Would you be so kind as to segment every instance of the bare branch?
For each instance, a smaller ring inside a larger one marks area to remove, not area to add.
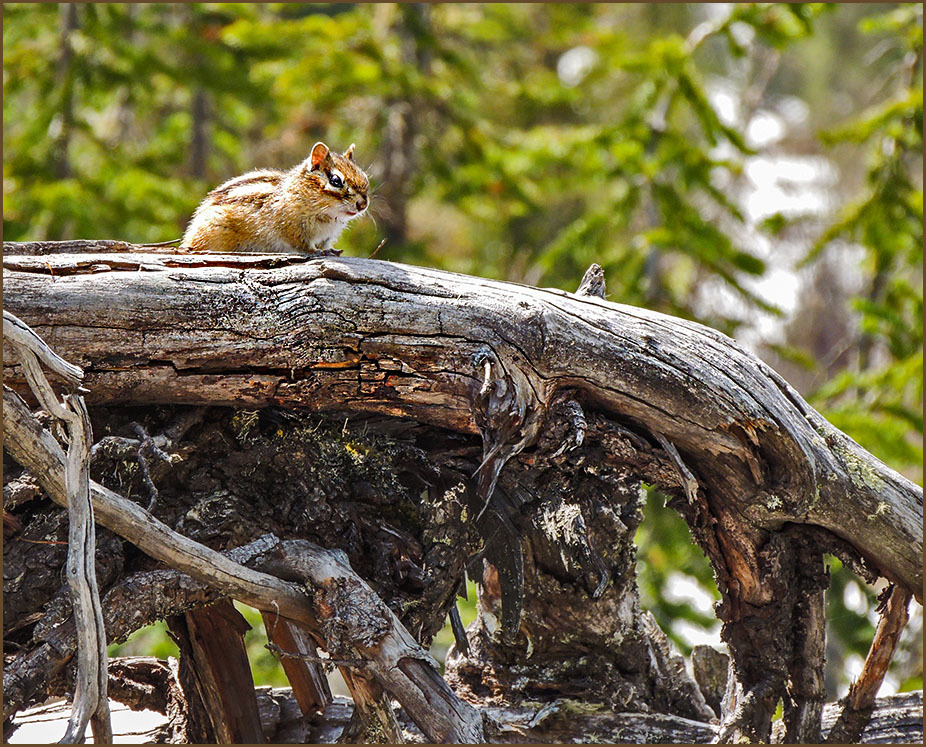
[[[846,696],[841,702],[843,708],[826,742],[831,743],[855,742],[867,724],[879,690],[894,654],[902,632],[908,620],[908,607],[911,596],[909,592],[898,587],[889,587],[882,599],[881,616],[868,654],[861,671]]]
[[[307,541],[290,540],[281,543],[279,556],[262,562],[262,567],[285,576],[297,574],[315,589],[317,613],[327,649],[335,659],[364,658],[370,663],[366,669],[387,692],[398,700],[432,743],[454,742],[471,743],[484,741],[482,721],[478,711],[458,698],[439,674],[436,663],[427,651],[421,647],[391,611],[350,567],[341,551],[327,551]],[[377,713],[368,713],[366,718],[378,722],[388,736],[396,738],[400,734],[389,724],[395,719],[374,706],[380,700],[373,690],[364,701]],[[358,689],[364,688],[365,672],[345,668],[341,671],[351,678]]]
[[[482,727],[477,712],[456,697],[433,666],[429,657],[391,612],[351,569],[320,548],[301,542],[299,558],[290,558],[292,565],[276,563],[275,569],[284,568],[327,590],[327,584],[348,584],[363,595],[363,600],[376,610],[385,627],[378,645],[361,645],[360,652],[374,661],[371,667],[379,684],[397,699],[427,733],[434,735],[434,741],[482,741]],[[329,651],[339,658],[339,646],[355,646],[357,632],[336,627],[325,630],[325,620],[317,617],[319,607],[296,587],[269,574],[251,570],[171,530],[134,503],[91,481],[92,498],[100,523],[137,544],[144,552],[257,608],[302,622],[314,630],[321,630]],[[64,460],[60,447],[47,433],[38,428],[23,401],[6,387],[4,391],[4,443],[16,459],[36,474],[45,490],[57,503],[62,503]],[[340,595],[321,608],[339,615],[359,601],[356,597]],[[421,660],[426,666],[416,666],[415,659]]]
[[[79,743],[83,741],[87,723],[91,721],[95,742],[111,743],[112,736],[107,689],[108,677],[106,639],[95,569],[95,529],[89,491],[89,445],[92,439],[89,417],[81,395],[67,394],[62,405],[41,369],[39,359],[75,387],[83,376],[82,370],[59,357],[26,324],[4,310],[4,335],[17,351],[25,369],[30,388],[47,411],[65,422],[69,442],[65,467],[64,485],[69,522],[69,533],[66,575],[78,637],[78,670],[73,709],[62,743]]]
[[[4,326],[3,331],[5,339],[19,349],[25,349],[29,350],[41,359],[49,369],[66,381],[71,387],[75,388],[79,386],[84,376],[83,370],[79,367],[69,363],[56,354],[30,327],[4,309],[3,314]]]

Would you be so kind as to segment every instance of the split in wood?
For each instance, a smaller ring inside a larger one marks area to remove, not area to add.
[[[477,489],[482,505],[475,519],[477,523],[489,507],[499,475],[506,462],[526,447],[535,438],[538,424],[536,414],[531,419],[534,426],[522,434],[522,429],[527,423],[530,412],[539,408],[529,406],[528,395],[523,386],[519,386],[498,358],[494,351],[487,347],[478,353],[474,359],[474,365],[483,378],[475,400],[477,420],[483,439],[483,459],[473,476],[478,478]]]
[[[295,659],[281,655],[281,664],[302,712],[307,717],[323,711],[333,701],[325,669],[320,663]],[[307,627],[291,620],[280,618],[278,614],[260,611],[269,643],[300,656],[310,656],[318,651],[318,635]]]
[[[229,600],[225,599],[209,606],[191,609],[182,615],[168,618],[168,627],[181,652],[179,678],[186,694],[190,712],[204,728],[206,741],[224,744],[264,744],[264,740],[251,671],[243,638],[250,626]]]
[[[653,434],[664,450],[671,458],[677,469],[687,498],[689,503],[693,504],[697,502],[697,493],[699,484],[697,479],[682,459],[676,447],[657,431],[653,431]]]

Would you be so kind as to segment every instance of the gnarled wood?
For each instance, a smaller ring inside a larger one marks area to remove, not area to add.
[[[777,374],[722,334],[695,323],[586,296],[514,285],[374,260],[234,255],[113,254],[4,257],[4,304],[85,369],[90,403],[144,402],[298,406],[401,414],[445,427],[477,432],[471,401],[483,378],[474,360],[488,348],[519,380],[520,394],[542,409],[559,387],[572,386],[597,405],[649,433],[662,433],[681,453],[719,514],[722,505],[747,515],[755,527],[776,527],[787,521],[823,526],[846,540],[887,576],[922,599],[922,491],[826,422]],[[763,601],[756,569],[744,570],[744,599]],[[732,553],[738,539],[720,536]]]
[[[289,407],[405,416],[441,428],[483,436],[482,464],[477,474],[477,524],[498,513],[496,485],[510,463],[521,469],[580,445],[593,422],[603,448],[634,455],[632,474],[666,488],[713,564],[723,601],[719,609],[738,687],[737,707],[727,709],[721,734],[730,739],[768,740],[773,709],[791,681],[804,680],[806,686],[788,693],[787,733],[813,736],[819,732],[819,634],[819,598],[826,579],[820,558],[824,550],[847,553],[921,599],[922,490],[864,451],[815,412],[780,377],[725,336],[700,325],[598,299],[369,260],[278,256],[151,254],[102,248],[100,253],[29,256],[23,246],[5,260],[5,303],[60,351],[85,368],[90,403],[112,404],[159,403]],[[524,575],[520,553],[489,555],[485,558],[500,573],[502,630],[509,639],[521,625]],[[545,451],[539,445],[553,431],[563,446]],[[20,371],[7,366],[4,377],[15,384]],[[608,584],[603,573],[596,595]]]
[[[30,389],[47,411],[63,421],[68,437],[65,475],[69,528],[68,552],[66,573],[72,608],[80,640],[73,712],[62,743],[81,743],[87,725],[90,721],[95,742],[108,743],[113,741],[107,694],[107,661],[106,640],[96,576],[96,540],[89,486],[89,464],[92,436],[88,413],[81,395],[67,394],[60,403],[39,365],[40,360],[74,389],[82,377],[82,371],[59,357],[29,328],[5,310],[3,320],[4,337],[15,349],[26,373]]]
[[[266,563],[285,575],[310,585],[315,583],[328,594],[320,604],[279,578],[244,567],[223,555],[176,533],[133,503],[90,480],[91,497],[101,523],[132,540],[151,555],[190,573],[197,579],[267,611],[279,612],[316,630],[320,623],[331,628],[321,632],[328,648],[360,649],[380,687],[403,704],[416,722],[435,741],[482,741],[482,726],[477,713],[453,693],[432,665],[432,659],[347,564],[311,543],[283,543],[280,557]],[[64,503],[64,454],[48,433],[40,429],[20,398],[4,386],[4,444],[19,461],[39,475],[39,481],[55,502]],[[372,643],[365,636],[369,632],[353,620],[350,599],[338,591],[347,586],[361,593],[369,609],[380,607],[374,613],[381,623],[377,630],[380,639]],[[5,717],[16,711],[16,704],[4,702]],[[262,544],[254,544],[255,554],[267,549],[273,538]]]

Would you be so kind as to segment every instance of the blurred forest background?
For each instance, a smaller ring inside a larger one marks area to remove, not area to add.
[[[304,158],[317,139],[343,151],[352,141],[375,190],[369,217],[353,224],[339,242],[346,254],[367,256],[386,238],[377,257],[573,291],[591,261],[605,268],[610,299],[697,320],[728,333],[780,371],[829,420],[909,478],[922,483],[922,75],[922,4],[812,4],[404,5],[401,4],[3,4],[3,239],[113,238],[144,242],[177,238],[205,191],[232,176],[257,167],[288,168]],[[680,520],[652,490],[638,537],[642,600],[685,654],[695,642],[719,642],[712,573]],[[830,697],[842,694],[868,648],[875,620],[875,591],[829,559],[833,576],[828,598],[828,686]],[[921,609],[914,603],[913,618],[884,691],[922,688]],[[252,615],[257,683],[283,684],[282,670],[260,645],[260,623]],[[127,645],[165,656],[173,644],[151,631]]]

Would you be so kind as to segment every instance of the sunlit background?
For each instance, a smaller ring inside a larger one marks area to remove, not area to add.
[[[3,239],[117,238],[140,242],[177,238],[204,192],[233,175],[258,167],[287,168],[302,160],[317,139],[343,151],[352,141],[375,189],[370,215],[352,226],[339,241],[346,254],[367,256],[386,238],[377,257],[573,291],[590,262],[604,266],[610,299],[697,320],[733,336],[783,374],[824,415],[873,453],[915,481],[922,482],[922,4],[863,4],[351,5],[351,4],[4,5]],[[720,645],[712,574],[681,521],[652,490],[638,537],[640,583],[644,602],[684,653],[701,641]],[[844,693],[872,638],[876,592],[829,559],[827,686],[830,699]],[[882,693],[922,687],[921,613],[915,611]],[[261,646],[259,619],[252,615],[252,659],[257,683],[285,684],[279,664]],[[153,628],[116,651],[172,654],[169,641]],[[451,639],[446,630],[434,646],[441,658]],[[475,613],[461,602],[465,623]]]

